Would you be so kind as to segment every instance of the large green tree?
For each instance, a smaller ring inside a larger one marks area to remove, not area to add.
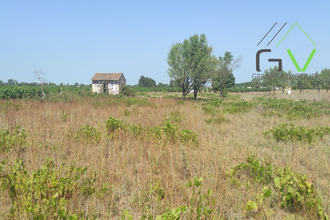
[[[152,78],[141,76],[138,83],[138,86],[145,87],[156,87],[156,83],[155,80],[152,79]]]
[[[235,78],[233,74],[233,71],[239,67],[241,59],[240,58],[234,59],[233,55],[230,52],[226,51],[224,57],[220,56],[218,60],[217,61],[216,67],[212,78],[212,87],[215,91],[219,91],[220,95],[220,97],[224,97],[224,92],[225,88],[229,88],[234,86],[235,84]]]
[[[184,39],[183,43],[179,43],[173,44],[170,51],[168,55],[167,61],[169,65],[168,74],[172,81],[179,86],[182,90],[182,96],[184,99],[188,93],[194,90],[194,98],[196,99],[200,87],[204,85],[211,77],[212,72],[214,68],[214,58],[212,55],[212,47],[208,46],[208,43],[205,34],[199,35],[195,34],[188,39]]]

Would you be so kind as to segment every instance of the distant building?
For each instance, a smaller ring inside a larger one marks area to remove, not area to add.
[[[92,92],[101,93],[107,93],[111,95],[118,95],[120,92],[123,86],[126,85],[126,80],[123,74],[124,73],[95,73],[95,74],[92,79]]]

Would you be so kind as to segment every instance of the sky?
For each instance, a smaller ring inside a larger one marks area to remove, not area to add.
[[[181,0],[134,1],[86,0],[0,0],[0,80],[16,79],[20,82],[36,82],[33,72],[40,69],[45,73],[47,81],[57,83],[79,83],[90,84],[92,76],[97,72],[123,72],[128,85],[136,85],[141,75],[155,79],[157,83],[169,83],[167,57],[173,43],[179,43],[195,34],[205,34],[215,56],[223,56],[226,51],[230,51],[235,58],[241,57],[240,68],[233,71],[237,83],[250,81],[256,70],[256,52],[261,49],[271,49],[273,52],[261,54],[261,71],[277,64],[268,62],[269,57],[282,59],[284,71],[298,72],[286,50],[291,50],[301,68],[313,49],[317,50],[310,64],[305,72],[310,73],[320,72],[323,68],[330,68],[330,24],[329,1],[308,1],[302,0],[252,1]],[[315,44],[315,46],[297,25],[291,31],[277,47],[279,42],[296,22],[300,25]],[[277,24],[258,47],[257,44],[277,21]],[[287,23],[268,47],[267,44],[287,21]]]

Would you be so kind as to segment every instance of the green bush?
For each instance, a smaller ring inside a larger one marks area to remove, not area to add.
[[[95,192],[94,185],[96,180],[94,174],[93,178],[82,179],[82,176],[86,173],[87,168],[72,167],[68,168],[63,166],[56,170],[54,163],[50,160],[40,169],[34,172],[29,173],[21,160],[17,160],[14,164],[8,164],[5,160],[0,165],[0,183],[2,190],[8,193],[11,200],[12,206],[10,211],[9,218],[14,219],[78,219],[77,215],[68,209],[70,200],[79,196],[83,196],[83,200]]]
[[[180,131],[180,139],[181,141],[186,143],[191,144],[194,146],[198,146],[199,142],[198,137],[198,135],[192,131],[187,129],[185,129]]]
[[[25,129],[18,126],[13,133],[8,130],[0,130],[0,153],[7,152],[9,152],[11,149],[16,147],[21,149],[27,146],[27,133]]]
[[[131,97],[136,95],[134,91],[129,87],[128,86],[124,86],[121,88],[120,95],[124,96],[128,96]]]
[[[256,195],[256,201],[250,200],[246,203],[245,210],[250,214],[253,212],[257,213],[262,205],[264,199],[273,195],[281,207],[295,213],[304,214],[308,213],[310,216],[314,216],[315,218],[328,218],[322,206],[322,202],[316,191],[312,182],[308,180],[306,176],[295,172],[288,168],[274,167],[268,162],[259,160],[254,156],[247,158],[247,162],[238,165],[226,173],[231,177],[231,181],[236,183],[240,181],[235,177],[238,176],[242,177],[245,174],[247,178],[252,180],[256,183],[263,185],[263,192]],[[274,193],[271,192],[273,188]]]
[[[97,143],[99,143],[101,138],[101,134],[100,133],[97,129],[92,126],[87,124],[87,125],[80,127],[80,129],[79,130],[75,132],[75,140],[84,142],[88,144]]]
[[[299,126],[295,126],[292,124],[282,124],[278,126],[263,133],[264,136],[267,136],[272,135],[275,140],[279,142],[281,141],[285,142],[294,141],[298,141],[311,143],[313,141],[318,137],[319,138],[323,138],[325,134],[326,135],[330,133],[330,127],[307,128],[305,127]]]
[[[272,117],[272,116],[285,117],[290,120],[301,119],[309,119],[321,116],[322,114],[329,115],[330,113],[330,105],[324,102],[320,102],[303,100],[295,101],[287,99],[265,98],[255,98],[256,102],[261,104],[263,108],[262,115]]]

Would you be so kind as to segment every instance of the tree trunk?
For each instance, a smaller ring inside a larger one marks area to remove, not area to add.
[[[320,93],[320,88],[318,88],[318,93]]]
[[[182,93],[182,99],[185,99],[185,90],[183,90]]]
[[[197,95],[198,91],[194,90],[194,99],[197,99]]]
[[[219,92],[219,97],[222,98],[223,98],[223,89],[220,89]]]
[[[302,88],[300,88],[300,93],[302,93]]]

